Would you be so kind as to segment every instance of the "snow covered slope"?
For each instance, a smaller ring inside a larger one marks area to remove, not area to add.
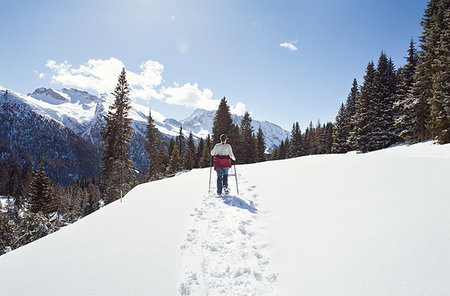
[[[450,145],[439,146],[428,142],[410,146],[401,146],[365,154],[321,155],[241,166],[237,167],[240,195],[236,196],[235,177],[230,175],[231,196],[226,201],[207,194],[209,169],[201,169],[181,174],[176,177],[138,186],[127,195],[122,204],[118,201],[53,234],[0,257],[0,286],[4,295],[249,295],[450,295],[450,252],[450,191],[448,184],[450,173]]]

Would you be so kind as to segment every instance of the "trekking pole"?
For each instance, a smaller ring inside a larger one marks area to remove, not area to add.
[[[212,166],[212,162],[213,158],[211,156],[210,163],[210,168],[209,181],[209,185],[208,194],[210,194],[211,182],[211,178]]]
[[[236,183],[237,195],[239,195],[238,183],[237,174],[236,168],[236,164],[234,164],[234,170]]]

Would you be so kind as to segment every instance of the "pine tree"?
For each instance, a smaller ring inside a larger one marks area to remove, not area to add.
[[[269,160],[277,160],[278,158],[278,147],[274,147],[276,148],[273,148],[271,152],[270,151]]]
[[[450,143],[450,2],[448,1],[439,1],[438,5],[438,11],[432,20],[434,29],[437,33],[436,42],[433,48],[435,58],[433,60],[431,65],[433,70],[432,75],[432,95],[429,100],[431,108],[430,117],[430,125],[433,130],[433,135],[436,135],[440,144]]]
[[[195,146],[192,132],[190,132],[188,139],[186,151],[185,151],[183,159],[183,166],[185,170],[191,170],[194,168],[195,160]]]
[[[170,155],[172,155],[174,147],[175,147],[175,142],[173,138],[171,138],[169,142],[167,153],[169,157],[170,160]]]
[[[203,138],[200,138],[198,145],[196,149],[196,151],[194,161],[194,168],[198,168],[202,167],[201,164],[201,160],[203,153],[205,144]]]
[[[354,118],[356,114],[356,105],[359,99],[359,93],[360,93],[358,84],[356,78],[353,81],[352,87],[346,101],[345,106],[345,110],[343,124],[343,137],[346,138],[346,143],[351,135],[350,134],[354,128]],[[348,144],[344,147],[346,151],[352,150]]]
[[[394,104],[394,108],[396,111],[395,125],[397,129],[397,134],[405,140],[411,143],[416,142],[417,136],[416,129],[416,125],[419,120],[418,117],[417,102],[412,94],[412,91],[414,83],[414,78],[418,63],[419,58],[415,48],[413,39],[411,39],[406,60],[407,62],[403,68],[398,69],[399,84],[398,89],[398,96],[396,101]]]
[[[330,122],[327,122],[324,129],[325,139],[324,146],[325,152],[323,152],[328,154],[331,153],[332,146],[333,142],[333,135],[332,137],[333,129],[334,125]]]
[[[421,142],[432,137],[431,127],[429,123],[430,119],[430,107],[428,99],[431,95],[431,88],[427,88],[431,80],[427,78],[431,75],[427,72],[428,70],[425,66],[426,62],[419,62],[414,78],[414,83],[410,100],[413,102],[413,111],[416,116],[415,123],[413,127],[413,136],[412,142]]]
[[[253,127],[251,126],[252,119],[250,116],[249,112],[246,112],[241,122],[240,129],[240,144],[241,150],[239,155],[240,155],[239,159],[241,163],[254,163],[256,159],[256,145]]]
[[[69,221],[73,222],[79,219],[82,215],[82,206],[83,194],[82,189],[79,184],[75,183],[72,187],[69,194],[71,197],[69,201]]]
[[[213,148],[213,144],[211,142],[211,138],[209,134],[208,134],[207,138],[206,138],[204,147],[200,164],[202,168],[208,167],[211,165],[211,161],[212,157],[210,153],[210,152]]]
[[[270,160],[277,160],[278,158],[278,149],[280,148],[276,147],[271,151],[270,158],[269,156]]]
[[[289,152],[288,150],[290,146],[290,141],[289,137],[286,137],[284,141],[284,145],[285,145],[283,153],[283,159],[287,159],[288,157],[288,152]]]
[[[155,124],[150,111],[149,113],[146,131],[146,138],[145,147],[149,161],[149,165],[148,169],[147,180],[155,180],[159,179],[165,170],[164,163],[163,165],[162,145],[159,132]]]
[[[281,159],[285,159],[287,158],[287,154],[285,142],[286,141],[282,140],[277,150],[277,154],[276,159],[281,160]]]
[[[91,183],[83,190],[84,196],[84,206],[82,207],[83,215],[84,216],[88,215],[99,209],[100,196],[100,192],[98,188],[98,187]]]
[[[372,119],[371,126],[369,133],[369,142],[367,147],[369,151],[381,149],[388,147],[393,144],[398,140],[395,132],[393,107],[397,94],[397,78],[393,63],[391,59],[388,60],[386,55],[383,51],[380,55],[375,74],[376,93],[372,98],[371,107],[375,115]]]
[[[175,145],[171,155],[170,154],[170,158],[169,165],[168,165],[166,173],[170,175],[173,175],[179,172],[183,169],[183,165],[181,156],[180,155],[180,150],[177,142]]]
[[[34,172],[30,185],[30,195],[29,200],[30,210],[34,213],[42,212],[44,214],[49,214],[56,211],[56,205],[54,197],[52,194],[51,186],[49,178],[47,176],[43,166],[41,166],[38,170]]]
[[[105,117],[106,125],[102,128],[101,133],[103,140],[102,163],[102,174],[103,184],[105,192],[106,202],[111,202],[126,194],[131,189],[135,182],[135,178],[132,166],[130,142],[132,134],[131,118],[129,116],[130,104],[131,102],[128,96],[130,91],[126,78],[126,70],[123,68],[118,80],[116,87],[113,93],[115,100],[112,106],[110,106],[108,113]]]
[[[315,154],[324,154],[325,152],[325,124],[323,127],[322,124],[320,122],[320,120],[319,119],[315,129],[316,141],[316,145]]]
[[[309,125],[306,130],[305,132],[304,143],[304,153],[307,155],[311,155],[315,153],[316,141],[316,139],[314,131],[314,127],[312,123],[312,121],[310,121]]]
[[[300,156],[302,153],[303,148],[302,145],[302,136],[299,124],[298,122],[297,122],[293,124],[293,125],[291,133],[291,139],[288,153],[288,157],[291,158]]]
[[[50,220],[48,216],[41,212],[35,213],[25,211],[21,220],[19,226],[15,232],[16,239],[11,248],[15,248],[29,243],[45,236],[48,234],[57,230],[57,227]]]
[[[264,134],[261,128],[262,127],[259,127],[257,135],[256,148],[256,161],[259,162],[265,161],[265,153],[266,147]]]
[[[359,150],[363,152],[366,152],[370,150],[369,142],[370,140],[370,131],[373,129],[372,124],[376,115],[372,107],[372,99],[376,96],[377,88],[375,78],[376,72],[372,60],[367,66],[363,84],[360,92],[359,99],[356,105],[356,113],[353,119],[354,128],[349,137],[348,144],[352,149]]]
[[[3,213],[2,206],[0,202],[0,255],[4,254],[6,251],[10,249],[13,243],[14,237],[14,223],[7,218],[5,213]]]
[[[420,46],[421,50],[419,53],[419,61],[414,78],[414,84],[412,90],[412,100],[416,101],[415,110],[417,114],[417,120],[414,129],[414,137],[416,141],[422,141],[437,136],[436,128],[436,124],[431,115],[431,108],[433,97],[433,79],[436,69],[434,68],[435,62],[440,59],[436,51],[440,37],[441,32],[443,28],[442,23],[440,4],[444,2],[448,8],[448,0],[431,0],[428,3],[421,22],[423,29],[422,34],[419,39],[421,43]]]
[[[179,154],[182,158],[185,148],[185,137],[183,132],[183,128],[181,127],[180,127],[178,136],[176,138],[176,143],[178,144],[179,150]]]
[[[240,129],[238,125],[232,124],[231,127],[231,131],[228,135],[227,133],[229,139],[228,139],[227,143],[231,145],[233,149],[233,152],[238,161],[239,160],[243,150],[244,149],[241,144],[242,144],[240,140]]]
[[[231,139],[235,138],[230,137],[233,133],[233,125],[230,111],[230,107],[228,105],[225,96],[221,101],[215,115],[212,130],[212,139],[214,144],[220,142],[220,134],[227,134]]]
[[[348,147],[347,143],[348,137],[346,136],[345,129],[345,123],[346,117],[344,104],[341,104],[341,106],[337,115],[336,118],[335,124],[333,130],[333,142],[331,150],[332,153],[345,153],[348,151]]]

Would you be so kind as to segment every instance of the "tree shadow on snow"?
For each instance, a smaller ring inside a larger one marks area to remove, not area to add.
[[[247,210],[252,213],[257,213],[257,210],[253,202],[251,200],[249,205],[245,200],[243,200],[238,197],[234,196],[229,196],[223,200],[225,204],[246,210]]]

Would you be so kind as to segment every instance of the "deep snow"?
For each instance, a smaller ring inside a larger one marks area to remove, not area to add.
[[[207,194],[209,169],[194,170],[172,178],[137,186],[124,199],[123,203],[117,201],[57,232],[0,257],[0,286],[3,295],[267,295],[449,295],[450,253],[450,189],[448,185],[450,174],[450,145],[436,145],[429,142],[410,146],[401,146],[365,154],[321,155],[241,166],[237,166],[240,195],[236,197],[234,176],[230,176],[230,184],[233,190],[229,199],[223,200]]]

